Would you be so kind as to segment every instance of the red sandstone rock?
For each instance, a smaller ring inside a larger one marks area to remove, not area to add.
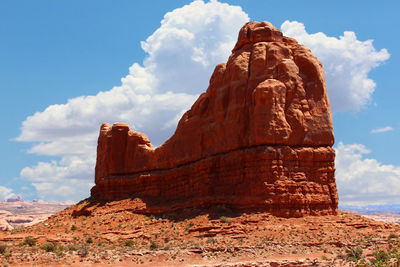
[[[161,146],[155,149],[145,135],[131,130],[128,125],[122,123],[102,124],[98,143],[95,185],[91,191],[93,199],[110,200],[135,196],[145,203],[145,208],[141,208],[141,212],[163,212],[184,207],[223,204],[242,209],[258,209],[282,216],[301,216],[311,214],[336,214],[338,201],[334,173],[334,151],[331,147],[334,143],[332,121],[322,65],[306,46],[300,45],[293,39],[286,37],[268,22],[248,22],[240,31],[238,41],[227,63],[217,64],[208,88],[182,117],[173,136]]]

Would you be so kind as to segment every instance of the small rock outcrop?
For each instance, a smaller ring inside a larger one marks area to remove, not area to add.
[[[225,205],[239,209],[263,210],[279,216],[294,217],[309,215],[336,214],[338,199],[334,173],[334,163],[335,153],[332,147],[334,140],[332,121],[322,65],[307,47],[299,44],[294,39],[283,36],[281,32],[268,22],[248,22],[241,28],[237,42],[227,63],[217,65],[211,77],[209,87],[182,117],[173,136],[157,149],[153,147],[146,135],[130,130],[128,125],[122,123],[102,124],[98,141],[95,185],[91,191],[92,199],[111,200],[125,198],[139,198],[144,204],[138,212],[151,213],[165,212],[188,207],[204,207],[212,205]]]

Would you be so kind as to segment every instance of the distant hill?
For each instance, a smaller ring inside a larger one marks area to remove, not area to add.
[[[0,201],[0,231],[7,229],[10,230],[16,228],[24,227],[32,225],[45,220],[50,216],[70,206],[75,203],[57,202],[51,202],[35,201],[29,202],[25,201],[20,197],[15,197],[17,198],[7,199],[7,201]]]
[[[369,205],[365,206],[349,205],[339,205],[339,209],[342,210],[351,210],[366,213],[377,213],[386,212],[400,214],[400,204],[391,204],[389,205]]]
[[[20,196],[16,196],[18,197],[9,198],[5,201],[7,202],[24,202],[24,199]]]

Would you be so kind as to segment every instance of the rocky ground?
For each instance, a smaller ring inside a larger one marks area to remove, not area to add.
[[[365,262],[365,266],[371,266],[375,262],[392,264],[399,260],[400,240],[400,226],[342,212],[335,216],[311,216],[300,218],[285,218],[275,217],[265,213],[242,213],[223,206],[214,207],[208,210],[193,209],[155,216],[136,214],[128,210],[135,205],[135,200],[123,200],[95,205],[84,201],[52,216],[46,221],[23,228],[0,232],[0,261],[13,266],[55,264],[78,266],[104,265],[129,266],[135,265],[150,266],[309,266],[355,266],[357,262]]]

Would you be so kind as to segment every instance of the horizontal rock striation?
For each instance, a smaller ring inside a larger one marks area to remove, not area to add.
[[[242,27],[237,42],[227,63],[217,65],[211,77],[209,87],[182,117],[173,136],[157,149],[152,146],[146,135],[131,130],[127,124],[119,123],[102,125],[98,142],[95,184],[91,192],[93,199],[110,200],[130,197],[139,198],[147,204],[141,212],[155,213],[188,207],[224,204],[236,208],[268,211],[273,214],[287,217],[309,215],[332,214],[336,213],[338,201],[334,173],[334,151],[331,147],[334,142],[332,122],[322,66],[307,47],[298,44],[296,40],[286,37],[268,22],[249,22]]]

